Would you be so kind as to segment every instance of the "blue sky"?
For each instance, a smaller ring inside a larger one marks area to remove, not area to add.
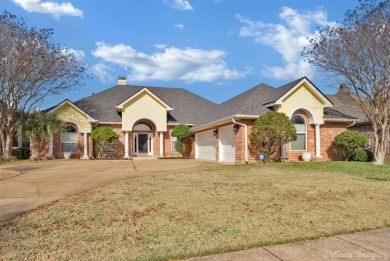
[[[302,49],[307,43],[307,38],[315,34],[316,28],[343,20],[346,9],[353,9],[357,4],[357,0],[222,0],[58,0],[1,0],[2,8],[20,17],[25,18],[28,25],[40,28],[54,28],[53,42],[59,43],[66,46],[76,53],[85,63],[92,79],[85,81],[85,85],[63,95],[51,97],[40,106],[45,107],[54,105],[67,98],[74,101],[116,85],[118,75],[126,75],[128,84],[167,87],[179,87],[187,89],[218,104],[260,83],[265,83],[277,87],[303,76],[308,76],[320,90],[327,94],[336,92],[337,84],[326,80],[316,69],[307,64],[300,55]]]

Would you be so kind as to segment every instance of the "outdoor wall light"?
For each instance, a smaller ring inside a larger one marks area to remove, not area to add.
[[[213,136],[216,137],[218,133],[218,129],[214,129],[213,132]]]
[[[240,126],[238,124],[234,124],[233,127],[233,131],[236,132],[237,132]]]

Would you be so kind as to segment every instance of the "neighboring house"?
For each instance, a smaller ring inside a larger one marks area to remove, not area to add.
[[[333,160],[336,156],[331,144],[336,135],[359,122],[361,115],[349,112],[349,105],[345,106],[343,89],[335,95],[325,96],[308,78],[303,77],[280,87],[275,88],[265,84],[261,84],[218,105],[184,89],[136,86],[127,85],[126,80],[120,77],[118,85],[106,90],[74,102],[67,100],[45,111],[56,114],[68,124],[67,131],[51,138],[46,153],[49,158],[62,158],[65,151],[72,151],[75,157],[88,158],[94,157],[93,142],[90,137],[91,130],[100,126],[109,126],[119,134],[119,139],[105,148],[106,157],[124,158],[150,156],[155,157],[180,157],[178,142],[171,134],[173,127],[182,123],[190,126],[191,136],[187,140],[189,156],[194,158],[236,163],[241,163],[257,160],[257,152],[251,150],[248,137],[254,122],[259,116],[271,110],[283,112],[294,121],[298,134],[298,139],[286,145],[286,155],[291,159],[300,159],[301,153],[307,151],[312,152],[314,159]]]

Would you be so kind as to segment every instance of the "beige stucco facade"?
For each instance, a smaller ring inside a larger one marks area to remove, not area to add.
[[[165,105],[146,91],[141,92],[123,105],[122,114],[122,127],[123,131],[131,131],[134,125],[138,121],[143,120],[147,120],[152,122],[155,126],[157,131],[167,131],[167,109]]]
[[[84,132],[90,133],[92,129],[91,123],[88,119],[88,117],[68,103],[64,103],[63,105],[58,107],[53,111],[51,113],[55,114],[61,119],[65,122],[74,123],[77,127],[79,132],[81,132],[86,133]]]
[[[309,118],[310,124],[323,124],[324,109],[325,105],[316,94],[316,93],[309,88],[304,82],[302,85],[298,87],[288,95],[282,100],[282,104],[276,106],[276,111],[285,113],[289,117],[291,118],[295,111],[299,110],[303,110],[307,112]]]

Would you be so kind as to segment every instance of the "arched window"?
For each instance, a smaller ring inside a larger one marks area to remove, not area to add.
[[[61,144],[61,152],[77,152],[77,142],[78,144],[77,130],[72,126],[67,126],[64,132],[61,132],[60,136]]]
[[[152,129],[152,128],[149,124],[144,122],[139,122],[141,123],[136,124],[133,129],[135,131],[151,131]]]
[[[293,115],[291,120],[295,123],[294,124],[297,134],[297,138],[296,140],[291,142],[291,150],[304,151],[306,150],[306,138],[307,132],[305,119],[300,115]]]

